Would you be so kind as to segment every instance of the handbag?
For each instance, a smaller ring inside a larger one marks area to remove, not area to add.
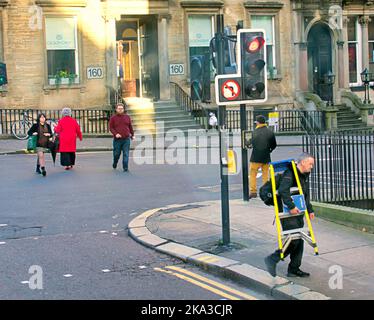
[[[29,136],[27,144],[27,150],[29,151],[33,151],[35,150],[37,146],[37,142],[38,136],[36,135],[31,135],[33,136]]]

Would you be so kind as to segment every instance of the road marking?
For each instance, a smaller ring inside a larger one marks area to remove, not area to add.
[[[177,277],[181,279],[189,282],[200,287],[212,292],[225,298],[232,300],[240,300],[240,299],[234,296],[228,294],[222,291],[207,285],[198,281],[194,279],[172,271],[166,270],[159,268],[154,268],[155,271],[157,271],[169,274]]]
[[[166,266],[167,269],[169,269],[181,272],[197,279],[205,282],[215,286],[226,291],[239,296],[245,299],[250,300],[258,300],[258,299],[252,296],[227,286],[218,282],[205,277],[199,275],[190,271],[179,267],[173,266]]]
[[[209,256],[204,256],[197,259],[200,261],[209,262],[213,263],[211,262],[215,262],[219,260],[220,259],[215,257]]]
[[[29,281],[21,281],[21,284],[29,284]]]
[[[8,224],[0,224],[0,227],[4,227],[8,226]]]
[[[6,242],[0,242],[0,245],[6,244]]]
[[[68,278],[74,276],[71,274],[67,274],[63,275],[64,277]]]
[[[102,272],[107,273],[111,271],[108,269],[103,269]]]

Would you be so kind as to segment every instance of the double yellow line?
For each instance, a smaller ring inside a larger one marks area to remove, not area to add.
[[[183,268],[178,267],[174,266],[165,266],[165,269],[159,268],[154,268],[155,271],[166,273],[174,276],[189,282],[200,287],[210,291],[227,299],[232,300],[243,300],[241,299],[250,300],[258,300],[252,296],[227,286],[215,281],[199,275]]]

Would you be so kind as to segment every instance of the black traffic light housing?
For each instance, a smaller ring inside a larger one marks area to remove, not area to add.
[[[227,26],[224,29],[223,45],[224,53],[223,52],[224,58],[224,74],[232,74],[237,72],[237,66],[235,52],[235,40],[233,40],[234,35],[231,35],[231,28]],[[212,62],[213,66],[216,70],[218,69],[217,65],[218,63],[217,58],[217,51],[215,37],[213,37],[210,42],[210,55]]]
[[[259,104],[267,101],[267,83],[266,60],[266,55],[265,30],[261,29],[241,29],[239,24],[239,29],[237,32],[237,43],[236,47],[237,59],[237,72],[229,74],[220,74],[215,77],[215,83],[216,101],[217,105]]]
[[[242,91],[242,100],[254,100],[257,102],[261,102],[267,100],[267,84],[266,61],[266,54],[265,35],[263,31],[257,30],[249,31],[243,30],[239,30],[240,39],[241,61]]]
[[[205,55],[191,55],[190,67],[191,89],[191,100],[199,100],[205,102],[210,102],[210,69],[209,56]]]
[[[195,56],[191,56],[190,67],[191,89],[191,99],[194,100],[202,100],[203,84],[203,76],[204,56],[202,55],[193,55]]]
[[[4,85],[8,83],[7,77],[6,64],[0,62],[0,86]]]

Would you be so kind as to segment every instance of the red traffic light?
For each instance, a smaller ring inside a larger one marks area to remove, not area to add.
[[[256,37],[246,41],[245,46],[246,44],[246,51],[250,53],[254,53],[260,50],[264,44],[265,42],[264,38],[260,36],[258,36]]]

